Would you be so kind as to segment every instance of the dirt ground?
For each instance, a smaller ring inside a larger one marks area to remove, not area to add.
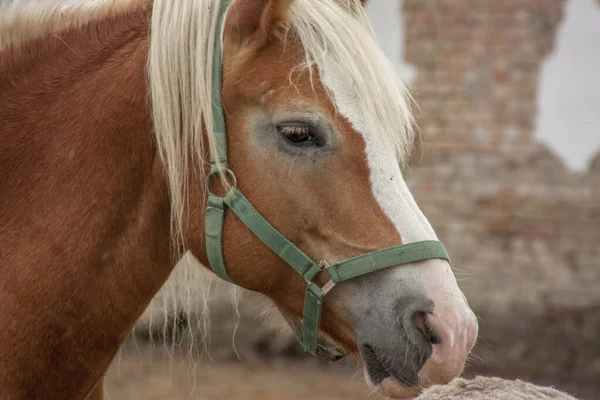
[[[205,357],[192,363],[184,350],[178,354],[168,354],[163,346],[149,346],[141,344],[137,346],[127,346],[116,358],[105,379],[105,399],[114,400],[256,400],[384,400],[365,385],[361,370],[349,361],[331,364],[312,357],[289,358],[267,357],[245,354],[239,359],[230,352],[211,352],[212,360]],[[598,381],[530,379],[535,383],[546,386],[553,386],[571,393],[582,400],[598,399]],[[487,370],[481,366],[469,369],[465,377],[471,377],[476,374],[510,376],[527,379],[526,375],[508,371],[500,374],[493,370]]]
[[[158,351],[152,355],[129,353],[123,353],[113,363],[105,380],[105,399],[110,400],[138,400],[142,399],[171,400],[189,399],[216,400],[307,400],[352,400],[379,399],[380,397],[373,395],[364,382],[361,373],[354,368],[347,366],[318,367],[305,362],[273,361],[265,362],[257,360],[233,361],[200,361],[194,366],[180,356],[170,357]]]

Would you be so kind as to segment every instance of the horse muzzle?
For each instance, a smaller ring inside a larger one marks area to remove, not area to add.
[[[413,271],[418,273],[422,287],[408,291],[393,300],[376,294],[371,297],[371,303],[375,305],[373,309],[362,313],[363,317],[357,326],[359,352],[364,361],[365,375],[368,383],[387,396],[393,398],[410,398],[418,394],[418,390],[435,384],[444,384],[459,376],[462,372],[469,354],[476,340],[478,332],[477,319],[468,306],[454,279],[445,279],[448,266],[441,262],[431,260],[420,263]],[[380,288],[390,281],[389,276],[381,276]],[[383,288],[382,293],[391,293]]]

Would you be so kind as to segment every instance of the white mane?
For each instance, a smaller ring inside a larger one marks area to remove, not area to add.
[[[0,4],[0,51],[12,45],[16,46],[27,40],[33,39],[50,34],[55,34],[62,30],[77,27],[83,25],[91,20],[121,14],[133,8],[136,4],[148,2],[140,0],[9,0]]]

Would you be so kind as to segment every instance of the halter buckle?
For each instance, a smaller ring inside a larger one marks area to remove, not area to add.
[[[331,278],[321,289],[323,293],[324,297],[336,284]],[[318,264],[318,265],[321,270],[321,271],[326,270],[326,268],[331,265],[325,260],[321,260]]]

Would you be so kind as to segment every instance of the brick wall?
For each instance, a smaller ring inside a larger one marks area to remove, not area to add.
[[[552,51],[557,31],[563,17],[565,0],[403,0],[407,61],[416,67],[418,76],[411,89],[420,108],[419,117],[424,143],[414,156],[409,181],[418,202],[449,249],[459,281],[476,313],[482,318],[481,331],[482,342],[477,351],[482,360],[470,371],[522,377],[566,387],[583,396],[577,382],[592,382],[600,373],[600,347],[597,343],[600,321],[600,178],[598,155],[586,174],[570,172],[550,150],[535,140],[536,99],[541,65]]]
[[[526,144],[533,134],[538,80],[541,63],[552,49],[557,26],[562,19],[564,0],[504,0],[405,0],[403,8],[406,30],[406,50],[409,62],[417,66],[418,78],[414,85],[415,96],[422,112],[422,128],[427,134],[429,144],[450,150],[465,143],[479,150],[501,150],[503,145],[516,146]],[[511,147],[503,147],[508,151],[516,151]]]

